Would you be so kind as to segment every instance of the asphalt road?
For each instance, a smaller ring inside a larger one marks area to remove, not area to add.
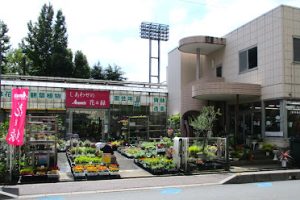
[[[300,198],[300,180],[292,180],[290,181],[266,182],[243,184],[214,185],[178,187],[161,187],[145,189],[124,190],[100,193],[69,194],[63,195],[32,198],[26,198],[33,200],[80,200],[84,199],[95,200],[105,200],[109,199],[118,200],[134,200],[136,199],[151,200],[155,199],[160,200],[192,200],[196,199],[217,200],[241,200],[264,200],[268,199],[273,200],[295,200]]]

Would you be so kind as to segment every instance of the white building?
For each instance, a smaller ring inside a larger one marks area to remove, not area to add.
[[[169,89],[168,114],[181,113],[185,121],[193,111],[199,111],[203,105],[213,105],[221,109],[223,115],[218,121],[216,131],[218,133],[223,130],[234,135],[241,142],[246,142],[248,138],[264,138],[277,142],[281,145],[285,145],[288,138],[300,135],[300,8],[296,8],[282,5],[240,27],[221,38],[206,36],[192,36],[184,38],[179,41],[179,46],[169,53],[167,78]],[[182,123],[182,128],[186,134],[190,134],[185,123]]]

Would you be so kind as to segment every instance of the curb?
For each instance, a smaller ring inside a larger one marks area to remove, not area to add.
[[[258,182],[275,181],[294,180],[300,179],[300,170],[280,170],[276,171],[271,171],[265,172],[267,171],[256,172],[252,172],[238,173],[231,176],[222,181],[223,183],[221,184],[234,184],[251,183]]]

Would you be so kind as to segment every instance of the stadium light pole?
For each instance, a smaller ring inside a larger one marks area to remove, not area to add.
[[[153,77],[157,77],[157,82],[160,83],[160,41],[168,41],[169,37],[169,25],[162,24],[149,22],[142,22],[140,26],[140,37],[144,39],[149,39],[149,83],[151,83],[152,76]],[[152,54],[152,40],[156,40],[158,43],[158,48],[157,57],[153,57]],[[152,74],[152,59],[157,59],[157,74],[155,75]]]

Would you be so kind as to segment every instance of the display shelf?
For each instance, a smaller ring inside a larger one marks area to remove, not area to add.
[[[57,169],[57,143],[56,139],[57,127],[57,121],[55,116],[28,116],[27,120],[26,131],[27,136],[25,142],[25,156],[27,157],[28,167],[32,167],[33,171],[33,175],[31,176],[21,175],[21,180],[26,181],[30,181],[30,178],[33,182],[38,181],[44,182],[51,181],[58,181],[59,177],[58,170],[53,171],[52,169],[55,168]]]
[[[149,138],[149,117],[147,116],[133,116],[128,118],[128,128],[127,126],[128,132],[128,138],[133,137],[139,137],[145,139]]]

